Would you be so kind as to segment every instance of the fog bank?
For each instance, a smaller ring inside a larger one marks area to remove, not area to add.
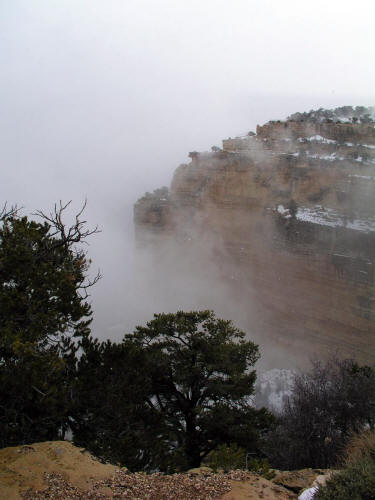
[[[294,111],[347,104],[368,105],[374,102],[374,68],[370,62],[375,39],[372,23],[373,2],[360,1],[354,6],[337,1],[304,5],[291,1],[250,2],[238,0],[231,4],[216,0],[182,2],[141,0],[77,1],[3,0],[0,7],[1,59],[0,159],[2,167],[1,200],[24,206],[27,213],[39,209],[49,211],[57,200],[73,201],[73,208],[79,209],[84,199],[88,199],[86,218],[91,226],[98,224],[103,231],[92,238],[88,251],[93,260],[93,273],[99,267],[104,277],[91,293],[94,312],[93,334],[101,338],[121,339],[122,335],[157,312],[178,308],[211,307],[217,300],[179,279],[179,270],[171,269],[172,281],[149,283],[150,269],[136,266],[132,212],[133,203],[145,192],[170,183],[175,168],[187,159],[188,151],[210,149],[212,145],[220,146],[221,139],[246,132],[271,119],[281,119]]]

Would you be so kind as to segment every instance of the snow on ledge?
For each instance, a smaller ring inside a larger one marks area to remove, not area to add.
[[[313,142],[327,144],[337,144],[337,141],[326,138],[319,135],[313,135],[315,136],[305,137],[307,138],[301,137],[297,139],[300,142]]]
[[[341,161],[345,159],[344,157],[340,156],[338,156],[335,152],[330,154],[331,155],[325,155],[311,154],[308,152],[307,152],[306,156],[310,158],[323,160],[330,161],[334,161],[339,160]],[[363,159],[359,160],[362,161],[362,160]]]
[[[366,233],[375,232],[375,216],[364,218],[354,218],[350,219],[339,213],[333,209],[327,208],[318,205],[310,208],[308,207],[299,207],[296,214],[296,219],[300,221],[331,227],[345,227],[352,230],[364,232]],[[283,218],[288,219],[292,217],[289,210],[280,204],[278,205],[276,210]]]

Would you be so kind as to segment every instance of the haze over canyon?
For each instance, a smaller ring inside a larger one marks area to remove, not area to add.
[[[375,330],[374,268],[375,260],[375,130],[370,108],[345,106],[332,111],[320,109],[314,112],[293,114],[285,121],[269,122],[244,136],[223,140],[222,148],[214,147],[211,152],[190,152],[190,164],[182,164],[175,171],[170,188],[156,189],[153,194],[148,193],[136,203],[134,211],[138,250],[150,277],[150,284],[158,288],[159,300],[175,308],[182,308],[186,305],[212,307],[219,315],[233,319],[259,343],[264,354],[264,367],[298,367],[315,354],[327,356],[335,352],[342,356],[353,356],[362,362],[373,362],[375,358],[374,340]]]

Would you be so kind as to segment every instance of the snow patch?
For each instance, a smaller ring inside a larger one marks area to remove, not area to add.
[[[298,500],[313,500],[318,490],[318,487],[315,487],[314,485],[314,487],[306,489],[298,496]]]
[[[355,218],[349,220],[335,210],[329,208],[325,208],[321,206],[317,206],[312,208],[298,208],[296,218],[301,221],[332,227],[346,227],[346,228],[367,233],[375,231],[375,216],[363,219]]]
[[[330,154],[331,155],[326,155],[310,154],[308,151],[306,154],[307,157],[315,159],[319,159],[327,161],[334,161],[339,160],[341,161],[345,159],[344,157],[340,156],[338,156],[335,152]]]
[[[314,207],[298,207],[296,215],[296,219],[303,222],[308,222],[330,227],[346,227],[346,228],[367,233],[371,232],[375,232],[375,215],[367,218],[351,218],[350,220],[342,214],[333,209],[327,208],[318,205]],[[277,206],[276,210],[283,218],[288,219],[292,217],[289,210],[281,204]],[[358,176],[363,177],[367,178],[367,176]]]
[[[362,175],[352,174],[348,176],[351,177],[363,179],[370,180],[375,180],[375,177]]]
[[[277,209],[278,213],[280,213],[285,218],[289,218],[291,217],[290,210],[286,208],[285,209],[283,205],[278,205]]]
[[[337,141],[326,138],[319,135],[313,135],[315,136],[305,137],[307,138],[301,137],[297,139],[300,142],[313,142],[327,144],[337,144]]]

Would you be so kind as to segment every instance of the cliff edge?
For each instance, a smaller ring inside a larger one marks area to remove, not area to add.
[[[375,125],[369,113],[342,119],[320,111],[293,115],[286,121],[270,122],[244,136],[223,140],[222,148],[213,148],[212,152],[190,152],[190,163],[179,166],[175,172],[169,189],[163,188],[145,196],[135,204],[134,217],[138,245],[153,252],[170,241],[183,256],[194,245],[209,248],[209,258],[216,266],[220,280],[232,288],[234,297],[248,305],[249,312],[246,323],[250,335],[290,354],[303,352],[308,357],[311,352],[327,354],[338,349],[341,355],[356,357],[361,362],[375,362],[375,306],[374,283],[375,245]]]

